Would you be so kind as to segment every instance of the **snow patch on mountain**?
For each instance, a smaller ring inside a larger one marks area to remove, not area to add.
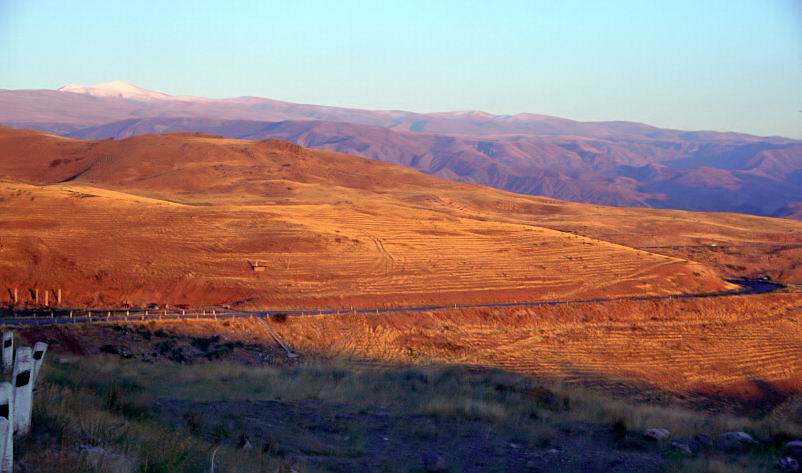
[[[147,102],[154,101],[172,100],[183,101],[200,101],[205,99],[193,97],[174,96],[160,92],[148,90],[134,85],[124,81],[111,81],[89,86],[85,86],[73,84],[69,84],[57,89],[60,92],[74,93],[102,97],[112,97],[130,100],[143,101]]]

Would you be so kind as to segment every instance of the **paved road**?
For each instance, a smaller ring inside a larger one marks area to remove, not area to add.
[[[773,292],[785,288],[784,285],[762,281],[748,280],[729,280],[740,285],[742,289],[712,293],[687,294],[667,296],[641,296],[571,300],[542,301],[478,304],[434,305],[392,308],[373,308],[267,311],[243,311],[214,308],[186,310],[174,309],[165,310],[125,309],[111,310],[57,309],[22,313],[16,312],[0,312],[0,325],[13,326],[57,325],[86,324],[104,322],[118,322],[160,320],[230,319],[258,317],[262,318],[281,313],[291,316],[402,313],[455,309],[535,307],[590,303],[606,303],[622,301],[645,301],[711,298],[729,296],[743,296]]]
[[[639,246],[634,248],[645,250],[656,249],[682,249],[693,248],[716,249],[745,248],[767,248],[778,250],[798,249],[802,248],[802,244],[766,243],[740,244],[735,244],[720,243],[716,244],[705,244],[683,245],[646,246]]]

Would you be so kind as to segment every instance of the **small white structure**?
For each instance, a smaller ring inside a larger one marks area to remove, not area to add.
[[[3,370],[4,372],[8,372],[12,370],[13,365],[14,343],[14,335],[12,331],[4,331],[3,334],[2,362]]]
[[[2,456],[0,456],[0,472],[5,473],[10,473],[13,469],[13,391],[11,383],[4,382],[0,384],[0,452],[2,452]]]
[[[13,396],[13,426],[15,435],[27,435],[30,431],[31,426],[32,404],[32,372],[33,368],[32,351],[30,347],[19,347],[16,351],[16,356],[14,364],[12,376]]]
[[[33,366],[32,385],[35,386],[36,381],[38,377],[43,361],[45,355],[48,347],[47,343],[43,342],[36,342],[33,349]]]
[[[41,369],[48,346],[45,342],[37,342],[34,346],[33,350],[29,347],[14,347],[14,336],[12,331],[3,331],[2,364],[4,371],[11,370],[11,382],[0,382],[0,473],[13,473],[13,439],[15,435],[26,435],[30,433],[31,427],[33,387]]]

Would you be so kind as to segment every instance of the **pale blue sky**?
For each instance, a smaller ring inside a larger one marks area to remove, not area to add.
[[[540,0],[428,0],[166,1],[0,0],[0,88],[56,88],[66,83],[88,84],[122,79],[147,88],[175,94],[220,97],[253,95],[298,102],[380,109],[403,109],[423,112],[474,109],[503,114],[535,112],[583,120],[633,120],[673,128],[729,130],[802,137],[802,0]]]

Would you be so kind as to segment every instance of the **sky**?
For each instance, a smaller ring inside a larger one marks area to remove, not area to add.
[[[302,103],[375,109],[399,109],[422,112],[464,110],[480,110],[496,114],[539,113],[581,120],[632,120],[669,128],[735,131],[802,138],[802,0],[493,0],[408,0],[190,1],[0,0],[0,89],[57,88],[70,82],[85,85],[122,79],[145,88],[174,94],[212,97],[257,96]]]

